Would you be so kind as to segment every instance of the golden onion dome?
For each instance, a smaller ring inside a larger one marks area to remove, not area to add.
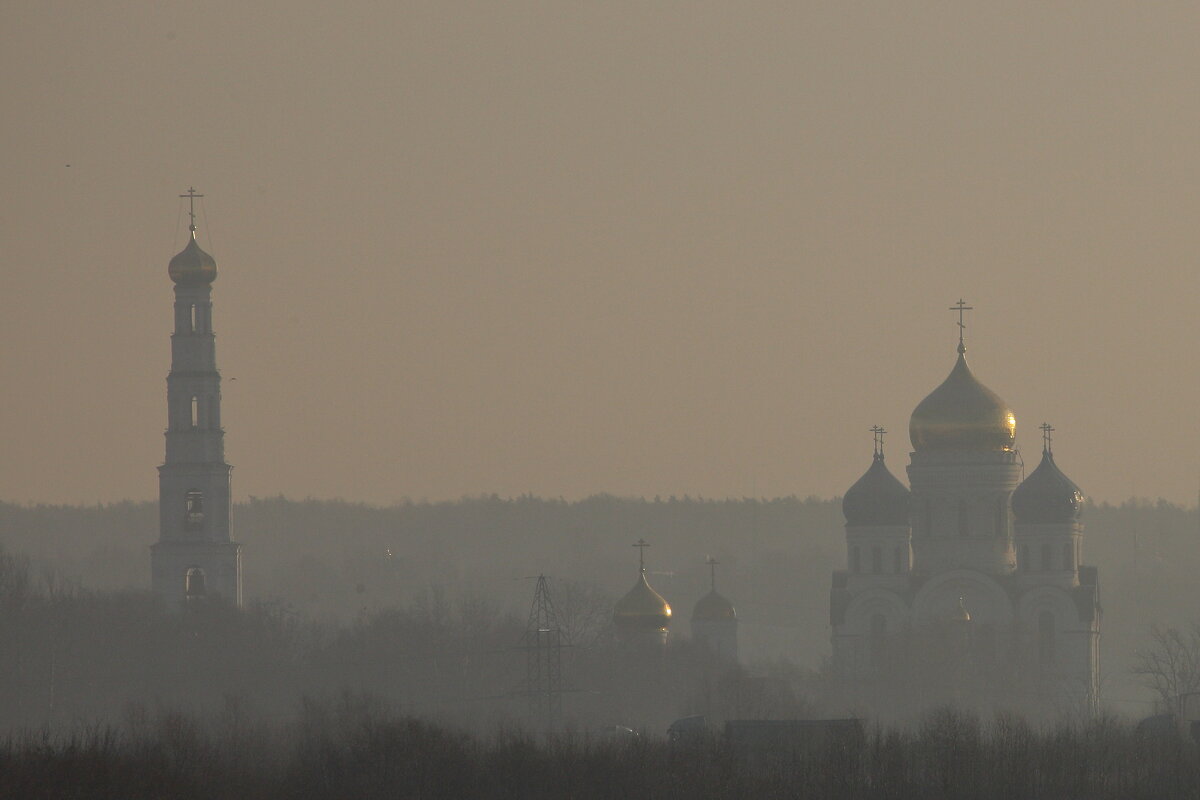
[[[194,229],[191,234],[191,238],[184,250],[173,257],[169,263],[168,271],[170,277],[177,285],[199,285],[210,284],[216,278],[217,272],[215,259],[199,247]]]
[[[621,628],[651,630],[665,630],[669,625],[672,612],[670,606],[663,597],[650,587],[643,570],[638,581],[632,589],[614,605],[614,623]]]
[[[1015,415],[1000,397],[977,380],[971,372],[960,347],[958,359],[952,371],[943,383],[918,404],[910,419],[910,437],[914,450],[997,451],[1010,450],[1014,447],[1016,426]]]
[[[736,620],[736,612],[734,606],[729,600],[718,593],[714,589],[700,599],[693,608],[692,621],[731,621]]]

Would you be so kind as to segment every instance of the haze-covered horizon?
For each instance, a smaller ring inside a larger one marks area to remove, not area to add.
[[[180,192],[202,191],[199,241],[219,262],[212,299],[234,496],[336,497],[376,504],[480,496],[840,496],[869,466],[872,424],[888,428],[888,466],[904,480],[909,413],[952,368],[957,331],[949,305],[966,298],[968,358],[976,375],[1014,408],[1027,470],[1036,466],[1042,421],[1054,424],[1056,462],[1097,503],[1144,495],[1194,507],[1200,476],[1194,263],[1200,104],[1192,85],[1200,60],[1191,40],[1200,9],[1103,2],[1078,7],[955,5],[538,4],[180,3],[10,4],[0,39],[0,101],[8,112],[0,146],[0,234],[6,258],[0,393],[8,419],[0,497],[14,502],[80,503],[154,498],[162,455],[172,295],[165,264],[186,242]]]

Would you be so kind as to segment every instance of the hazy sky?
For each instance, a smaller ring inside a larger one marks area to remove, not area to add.
[[[0,499],[97,502],[157,496],[173,298],[165,265],[186,241],[178,194],[193,184],[205,195],[199,240],[220,265],[214,296],[228,453],[236,496],[282,494],[384,502],[478,494],[840,495],[870,463],[872,424],[887,426],[889,465],[903,478],[910,410],[950,372],[957,333],[949,306],[962,295],[972,304],[967,353],[977,375],[1013,406],[1028,467],[1037,462],[1041,421],[1055,424],[1057,461],[1092,498],[1119,501],[1132,493],[1194,504],[1200,475],[1196,299],[1200,204],[1200,11],[1194,3],[586,3],[46,2],[6,1],[0,31],[0,242],[3,252]]]

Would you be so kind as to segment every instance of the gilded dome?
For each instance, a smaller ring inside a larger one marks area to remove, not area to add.
[[[734,606],[728,599],[717,593],[714,589],[700,599],[693,608],[692,621],[729,621],[736,620],[736,612]]]
[[[672,612],[670,606],[663,597],[650,587],[643,570],[639,580],[631,590],[614,605],[614,623],[621,628],[653,630],[665,630],[669,625]]]
[[[1016,424],[1014,413],[1000,397],[977,380],[971,372],[960,347],[958,359],[949,376],[915,408],[910,420],[910,438],[915,451],[951,451],[1010,450],[1014,447]]]
[[[908,525],[910,491],[885,467],[883,453],[876,453],[870,467],[844,495],[842,506],[847,526]]]
[[[1030,524],[1048,524],[1069,522],[1077,518],[1082,511],[1083,497],[1079,488],[1055,464],[1052,453],[1048,449],[1043,451],[1042,463],[1017,487],[1012,496],[1012,509],[1017,523]]]
[[[210,284],[216,277],[217,272],[215,259],[199,247],[193,229],[190,240],[184,249],[170,260],[168,269],[170,278],[178,285],[197,285]]]

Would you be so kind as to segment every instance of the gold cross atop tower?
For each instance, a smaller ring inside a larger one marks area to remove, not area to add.
[[[642,573],[645,573],[644,560],[644,549],[650,546],[643,538],[641,538],[632,546],[639,548],[639,568]]]
[[[186,194],[179,195],[180,199],[185,197],[189,199],[190,230],[194,235],[197,229],[195,224],[196,218],[194,206],[195,199],[204,197],[204,195],[196,193],[193,187],[190,186]]]
[[[958,352],[961,354],[965,353],[964,335],[965,329],[964,312],[969,311],[974,309],[966,304],[964,300],[960,298],[956,305],[949,308],[949,310],[958,312],[959,317],[958,326],[960,329],[959,333]]]
[[[1052,449],[1051,445],[1052,439],[1051,435],[1055,428],[1048,423],[1044,422],[1040,427],[1043,435],[1044,452],[1051,453]]]

